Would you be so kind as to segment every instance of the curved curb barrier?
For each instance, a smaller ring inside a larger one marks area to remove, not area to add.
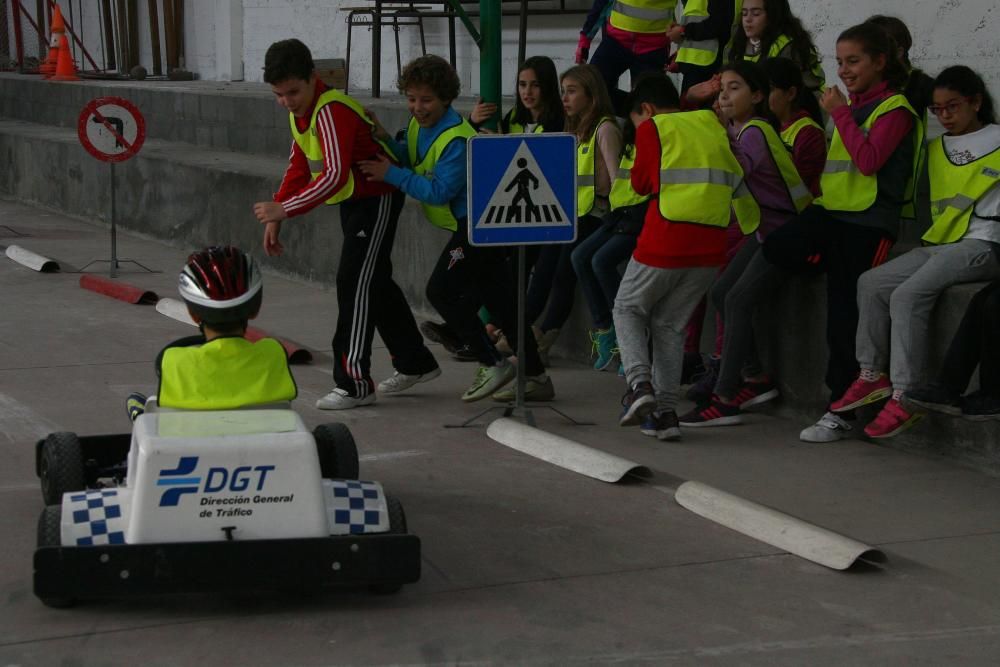
[[[501,418],[492,422],[487,429],[487,435],[496,441],[513,449],[575,472],[609,483],[618,482],[631,473],[641,476],[651,475],[649,469],[637,463],[575,442],[524,424],[509,418]]]
[[[96,292],[132,304],[155,304],[159,298],[156,293],[125,283],[118,282],[105,277],[88,274],[84,274],[80,278],[79,284],[81,288]]]
[[[674,496],[675,501],[683,507],[698,515],[795,555],[836,570],[847,570],[859,560],[874,562],[884,562],[888,559],[882,551],[853,539],[807,522],[774,509],[745,499],[695,481],[687,481],[678,488]]]
[[[273,338],[281,344],[288,355],[290,364],[310,364],[314,360],[311,351],[294,342],[271,335],[266,332],[249,326],[246,333],[246,338],[251,341],[255,341],[265,337]],[[166,316],[192,326],[197,326],[188,313],[186,305],[182,301],[171,298],[163,298],[156,302],[156,310]]]
[[[6,248],[5,253],[7,257],[16,262],[33,270],[40,272],[57,272],[61,270],[60,265],[55,260],[48,258],[16,245],[11,245]]]

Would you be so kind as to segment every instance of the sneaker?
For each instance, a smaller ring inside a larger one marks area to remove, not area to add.
[[[506,361],[498,365],[492,366],[478,366],[473,383],[460,398],[466,402],[472,402],[480,400],[489,396],[514,379],[516,372],[515,366]]]
[[[685,352],[684,357],[682,370],[681,385],[689,385],[699,376],[705,372],[705,367],[704,360],[700,352]]]
[[[462,362],[469,362],[478,361],[478,356],[473,352],[469,346],[463,344],[452,351],[452,357],[456,360]]]
[[[678,417],[675,411],[670,410],[662,413],[658,412],[654,412],[645,418],[640,427],[641,432],[645,435],[653,437],[663,441],[676,441],[681,439],[681,431],[679,427]]]
[[[717,396],[713,396],[708,404],[697,407],[679,419],[680,426],[697,428],[702,427],[739,425],[743,423],[740,406],[727,404],[720,401]]]
[[[431,321],[424,321],[419,326],[421,333],[429,340],[440,344],[450,353],[455,353],[464,346],[461,341],[455,333],[444,323],[439,323]]]
[[[525,378],[524,401],[549,401],[554,399],[554,387],[551,378],[546,374],[535,376],[529,376]],[[515,380],[502,389],[494,393],[492,397],[494,400],[502,402],[512,402],[516,400],[516,377]]]
[[[779,391],[776,384],[770,380],[762,382],[744,381],[736,395],[735,400],[741,410],[767,402],[779,396]]]
[[[497,351],[503,355],[509,357],[516,354],[504,333],[500,330],[496,329],[497,339],[494,344]]]
[[[984,393],[981,391],[977,391],[965,397],[962,409],[962,417],[971,421],[977,421],[996,420],[1000,419],[1000,397],[993,395]]]
[[[145,412],[145,405],[147,398],[145,395],[138,393],[132,393],[127,397],[126,404],[126,408],[128,416],[131,422],[135,422],[136,418]]]
[[[875,419],[864,428],[864,433],[869,437],[875,439],[881,439],[893,437],[909,428],[924,416],[924,412],[910,412],[903,408],[896,399],[890,399],[878,414]]]
[[[334,389],[316,402],[316,408],[323,410],[341,410],[370,405],[374,404],[376,400],[376,393],[371,393],[363,397],[356,397],[352,396],[345,390],[339,387]]]
[[[847,412],[862,406],[880,401],[891,396],[893,390],[892,385],[887,375],[881,373],[876,381],[868,381],[858,377],[839,399],[831,404],[830,410],[836,413]]]
[[[850,437],[853,430],[852,426],[840,416],[832,412],[828,412],[814,424],[800,432],[800,441],[815,443],[823,443],[832,442]]]
[[[607,369],[612,366],[613,362],[617,359],[618,353],[617,341],[615,332],[613,326],[606,329],[599,329],[591,331],[590,336],[592,343],[592,356],[596,357],[594,365],[595,370],[602,371]]]
[[[549,366],[549,353],[550,349],[559,335],[560,329],[553,329],[543,332],[536,327],[532,327],[536,337],[537,347],[538,353],[544,366]]]
[[[656,402],[653,388],[650,382],[640,382],[624,394],[622,401],[623,408],[619,420],[620,426],[630,426],[639,425],[649,415],[654,411]]]
[[[394,393],[401,392],[412,387],[417,384],[426,382],[435,379],[441,375],[441,369],[438,367],[426,373],[413,375],[396,372],[389,378],[380,382],[377,388],[378,392],[383,393]]]
[[[704,371],[699,375],[694,378],[694,384],[690,387],[686,393],[687,399],[693,402],[697,405],[704,405],[708,403],[713,395],[718,376],[721,360],[720,358],[712,357],[708,357],[704,364]]]
[[[963,397],[959,394],[938,384],[931,384],[927,386],[904,392],[900,399],[902,406],[909,411],[928,410],[954,416],[962,416],[964,404]]]

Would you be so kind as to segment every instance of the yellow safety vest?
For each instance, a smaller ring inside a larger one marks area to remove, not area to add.
[[[853,161],[844,143],[839,131],[835,130],[820,183],[822,195],[814,202],[827,210],[851,212],[860,212],[868,210],[875,203],[878,193],[878,174],[867,176],[862,174]],[[862,124],[861,129],[867,134],[879,117],[899,108],[907,109],[914,117],[914,162],[904,195],[904,203],[912,198],[919,155],[923,142],[923,127],[918,118],[916,112],[903,95],[894,94],[877,106]]]
[[[665,33],[669,26],[674,22],[677,0],[617,0],[613,4],[609,20],[612,26],[619,29],[636,33]]]
[[[1000,182],[1000,148],[967,164],[958,165],[951,162],[945,152],[942,137],[930,142],[928,149],[928,166],[930,177],[930,205],[932,225],[922,238],[925,242],[933,244],[946,244],[958,241],[966,234],[976,203]]]
[[[825,133],[824,128],[810,116],[807,116],[799,119],[780,132],[781,140],[789,151],[793,150],[795,142],[799,133],[805,128],[811,126],[816,128]]]
[[[765,121],[754,119],[745,124],[741,129],[738,138],[749,127],[757,127],[763,132],[771,155],[781,175],[797,213],[802,211],[812,202],[813,196],[804,183],[793,162],[790,153],[773,127]]]
[[[769,48],[768,53],[768,59],[778,57],[783,50],[793,41],[788,35],[780,34],[774,41]],[[825,74],[817,56],[817,61],[811,66],[810,73],[820,81],[820,90],[825,90]],[[761,54],[751,55],[744,54],[742,57],[744,61],[755,62],[759,62]]]
[[[714,64],[719,54],[720,44],[718,39],[692,40],[684,38],[676,56],[676,63],[685,63],[698,66],[710,66]],[[684,4],[684,8],[681,20],[681,25],[686,25],[702,22],[708,19],[708,0],[687,0]],[[741,18],[742,0],[734,0],[734,12],[733,29],[739,24]]]
[[[661,144],[660,183],[658,206],[662,216],[670,221],[692,223],[725,228],[729,226],[731,210],[735,213],[741,228],[746,235],[755,231],[760,221],[760,209],[743,181],[744,172],[732,152],[727,133],[711,110],[655,115],[653,120],[657,127]]]
[[[524,125],[517,123],[513,119],[515,109],[511,109],[505,116],[505,122],[508,129],[506,134],[522,134],[527,133]],[[531,132],[536,134],[545,132],[543,127],[539,122]]]
[[[299,132],[296,126],[296,117],[289,112],[289,119],[292,136],[303,152],[308,162],[313,181],[320,177],[324,166],[324,154],[316,130],[316,120],[321,109],[328,104],[337,103],[343,104],[356,113],[365,122],[374,129],[374,123],[369,119],[362,106],[352,98],[334,89],[329,89],[320,94],[317,100],[307,129],[303,132]],[[348,167],[348,176],[346,182],[324,203],[330,205],[349,199],[354,191],[354,178],[353,173]],[[390,157],[394,154],[384,142],[376,140]]]
[[[224,410],[293,400],[297,394],[297,389],[288,365],[287,355],[279,342],[270,338],[263,338],[253,343],[241,337],[222,337],[198,346],[168,348],[163,354],[158,399],[159,405],[171,408],[195,410]]]
[[[596,195],[596,184],[595,175],[596,163],[595,159],[596,149],[596,139],[599,128],[606,122],[616,122],[610,117],[605,117],[599,120],[592,134],[587,141],[578,143],[577,168],[577,213],[578,219],[588,214],[593,208]]]
[[[610,205],[613,210],[642,203],[650,199],[652,195],[641,195],[633,189],[631,181],[631,171],[634,164],[635,150],[632,146],[631,151],[627,151],[621,160],[617,174],[612,184],[609,196]]]
[[[407,129],[407,146],[410,165],[416,174],[433,179],[433,171],[441,155],[452,141],[460,141],[465,142],[477,133],[465,118],[461,118],[459,123],[443,131],[436,137],[425,155],[418,162],[418,151],[417,147],[419,126],[415,118],[411,118]],[[421,202],[421,206],[426,217],[435,226],[451,231],[456,231],[458,226],[457,220],[451,210],[449,203],[434,205]]]

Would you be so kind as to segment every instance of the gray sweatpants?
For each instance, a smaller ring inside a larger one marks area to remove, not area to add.
[[[708,290],[718,271],[717,267],[666,269],[649,266],[630,259],[614,303],[614,324],[626,377],[630,387],[642,381],[652,382],[655,391],[658,411],[674,410],[677,403],[683,360],[683,345],[686,325],[698,303]]]
[[[858,281],[858,301],[860,317],[856,340],[858,362],[862,368],[883,371],[887,369],[894,389],[907,391],[926,382],[927,348],[930,316],[938,296],[949,286],[962,283],[1000,279],[1000,264],[994,244],[976,239],[964,239],[956,243],[918,248],[861,275]]]

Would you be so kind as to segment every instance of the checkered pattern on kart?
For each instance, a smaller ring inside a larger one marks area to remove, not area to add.
[[[103,489],[97,491],[73,493],[64,498],[63,509],[63,524],[68,522],[72,540],[70,544],[81,546],[125,544],[125,522],[123,509],[117,489]]]
[[[385,532],[389,530],[389,519],[383,490],[378,482],[347,480],[331,480],[333,494],[332,521],[333,525],[348,527],[350,534]]]

